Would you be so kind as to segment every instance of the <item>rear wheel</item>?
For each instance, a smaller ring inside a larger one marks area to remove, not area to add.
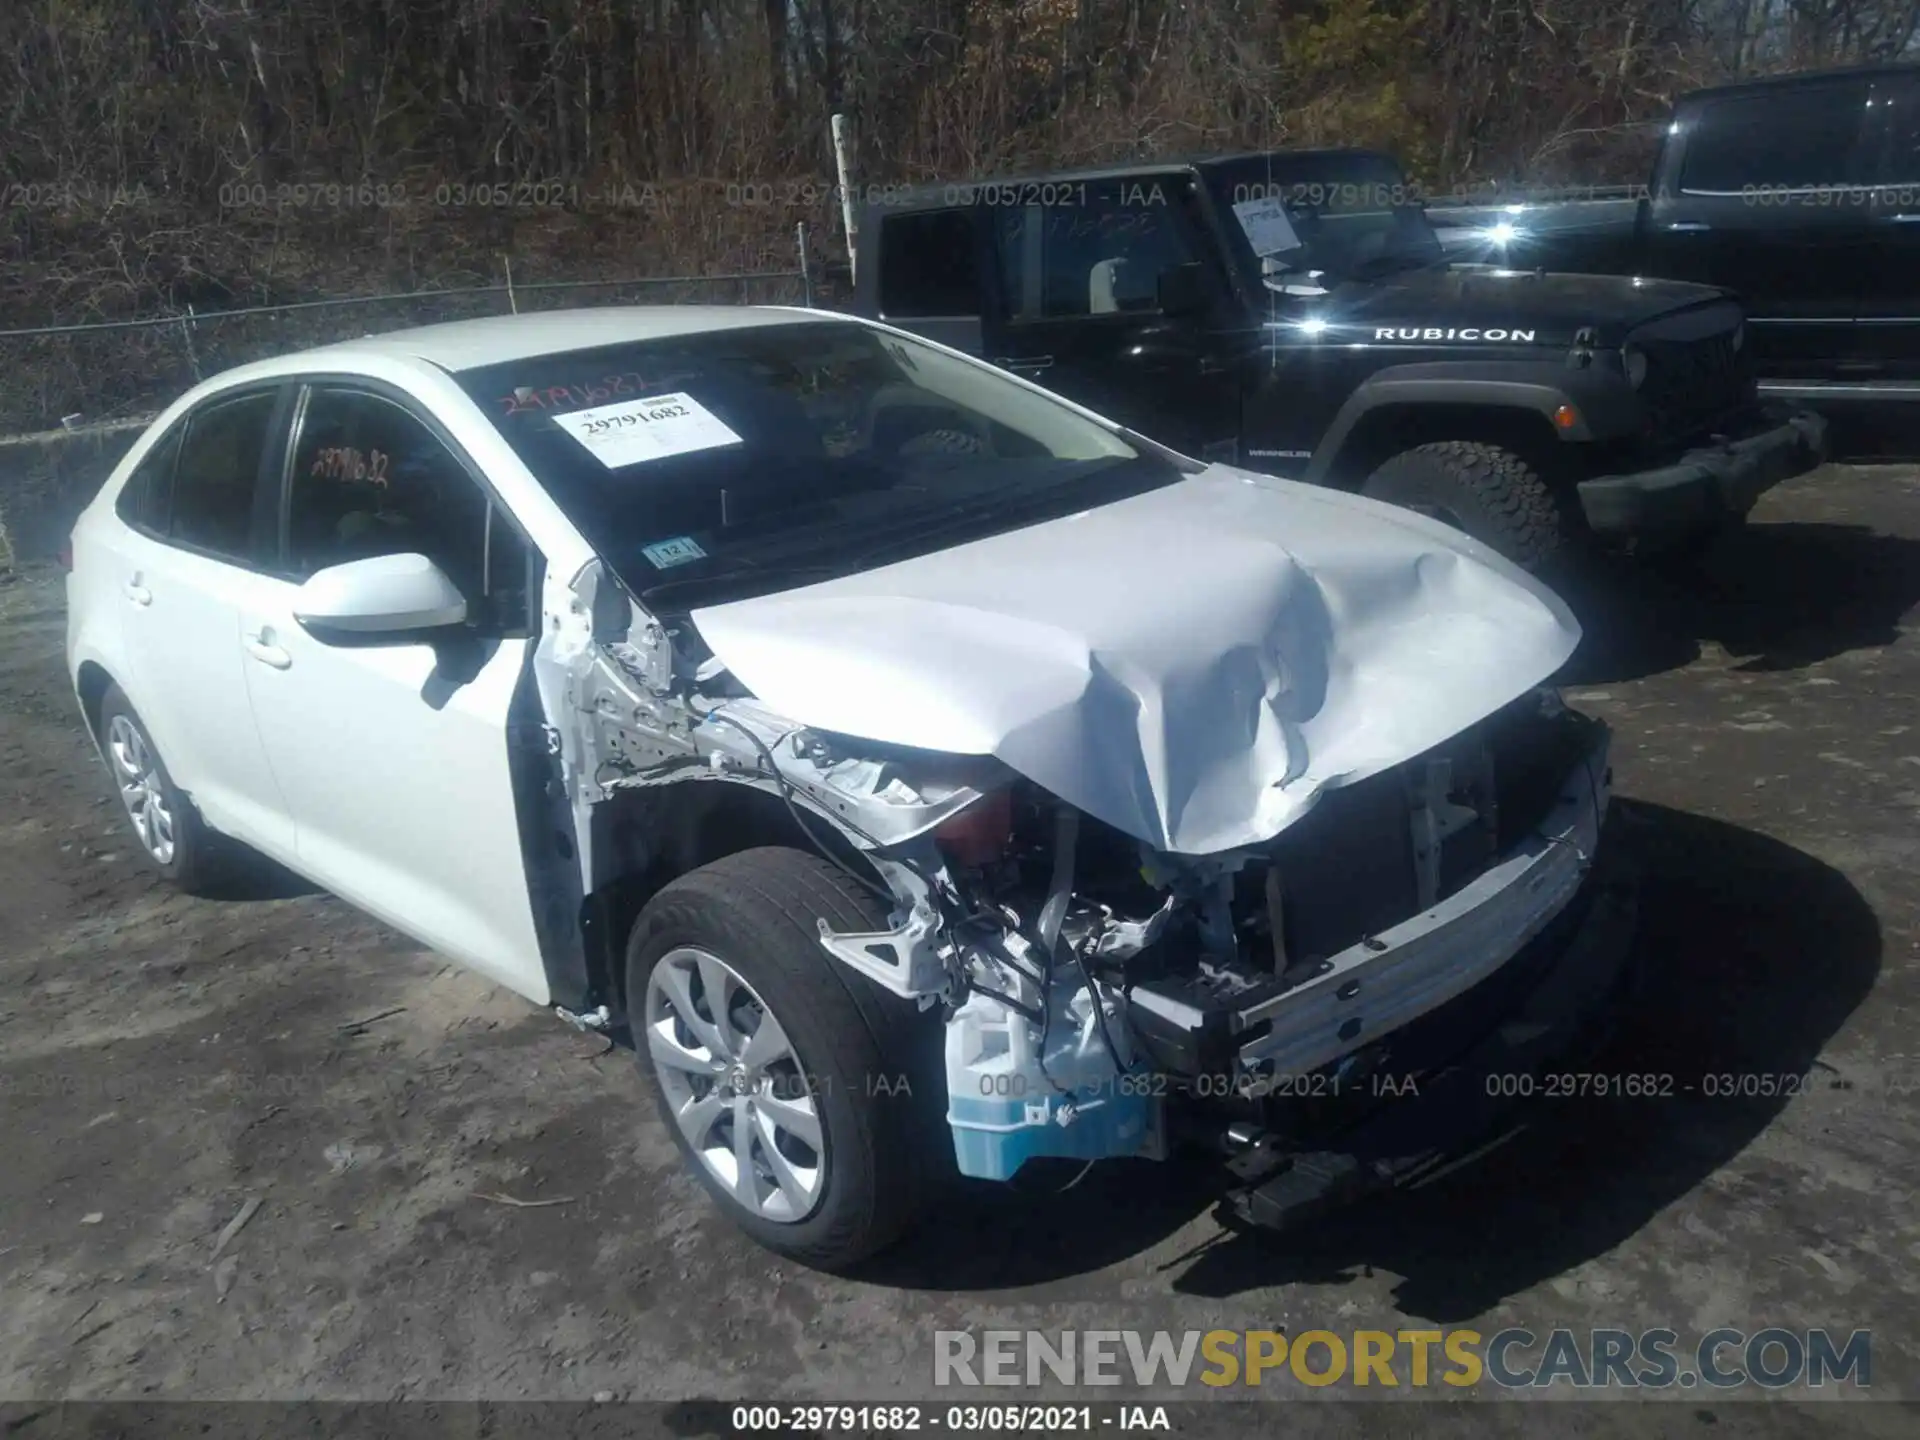
[[[1479,540],[1525,569],[1537,572],[1559,554],[1567,527],[1562,511],[1544,478],[1521,456],[1500,446],[1472,441],[1444,441],[1420,445],[1389,458],[1361,486],[1365,495],[1433,516]]]
[[[640,1062],[652,1081],[662,1116],[691,1169],[727,1216],[767,1248],[823,1270],[843,1269],[889,1245],[909,1228],[940,1169],[936,1156],[948,1141],[928,1060],[938,1058],[939,1019],[839,968],[819,943],[819,920],[840,931],[886,929],[883,907],[854,880],[821,857],[783,847],[741,852],[689,873],[664,888],[639,916],[628,944],[626,996]]]
[[[143,722],[116,684],[103,695],[98,721],[100,744],[136,839],[148,861],[179,889],[191,894],[206,894],[216,890],[227,876],[227,860],[220,838],[206,826],[189,798],[176,787]]]

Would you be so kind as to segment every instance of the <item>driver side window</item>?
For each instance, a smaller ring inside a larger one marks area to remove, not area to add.
[[[1020,320],[1157,312],[1160,276],[1199,258],[1183,223],[1184,183],[1176,175],[1145,178],[1063,186],[1059,203],[999,208],[995,213],[997,251],[1008,318]]]
[[[526,544],[454,453],[416,416],[385,397],[346,388],[315,388],[310,395],[292,458],[287,520],[286,566],[297,580],[325,567],[390,554],[419,553],[433,560],[467,598],[475,622],[516,632],[526,625]]]

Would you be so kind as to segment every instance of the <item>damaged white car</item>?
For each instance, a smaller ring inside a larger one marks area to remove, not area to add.
[[[242,368],[201,385],[161,416],[116,469],[73,533],[68,659],[79,702],[150,859],[190,890],[212,886],[240,841],[577,1024],[630,1038],[689,1166],[734,1220],[771,1248],[822,1267],[846,1266],[898,1237],[945,1173],[1006,1180],[1028,1162],[1166,1156],[1193,1140],[1226,1157],[1234,1213],[1278,1224],[1367,1189],[1413,1182],[1502,1131],[1508,1082],[1591,1035],[1626,981],[1633,888],[1609,863],[1607,731],[1542,690],[1579,638],[1568,610],[1536,581],[1438,521],[1344,494],[1189,461],[979,361],[876,324],[796,309],[660,307],[501,317],[370,338]]]

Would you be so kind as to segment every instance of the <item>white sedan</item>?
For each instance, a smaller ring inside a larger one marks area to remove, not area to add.
[[[1607,734],[1543,689],[1579,635],[1555,596],[1471,540],[1406,510],[1183,458],[995,368],[882,325],[804,310],[671,307],[553,313],[432,326],[247,365],[200,385],[161,415],[116,468],[73,532],[68,655],[77,698],[151,862],[192,891],[262,853],[574,1023],[630,1039],[691,1169],[735,1220],[769,1247],[823,1267],[847,1266],[895,1239],[949,1174],[1006,1179],[1023,1166],[1167,1154],[1194,1132],[1240,1157],[1235,1205],[1277,1224],[1342,1195],[1427,1172],[1454,1147],[1435,1118],[1412,1149],[1380,1138],[1380,1074],[1437,1074],[1504,1014],[1522,1009],[1555,1044],[1580,1032],[1622,974],[1628,890],[1599,878]],[[1291,1116],[1330,1097],[1351,1122],[1303,1167]]]

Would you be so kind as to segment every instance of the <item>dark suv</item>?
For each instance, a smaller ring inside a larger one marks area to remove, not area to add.
[[[1523,193],[1500,197],[1502,203],[1429,207],[1446,245],[1462,259],[1704,282],[1737,292],[1748,313],[1761,394],[1833,411],[1920,400],[1920,66],[1905,65],[1771,77],[1680,96],[1646,184],[1621,199],[1558,198],[1543,204]]]
[[[861,312],[980,355],[1192,456],[1347,488],[1437,514],[1528,566],[1538,566],[1570,539],[1676,542],[1743,516],[1764,488],[1821,462],[1825,428],[1820,418],[1758,401],[1741,306],[1721,291],[1683,283],[1452,266],[1401,168],[1388,154],[1344,150],[1263,154],[1010,181],[923,186],[869,207],[858,238],[856,304]]]

